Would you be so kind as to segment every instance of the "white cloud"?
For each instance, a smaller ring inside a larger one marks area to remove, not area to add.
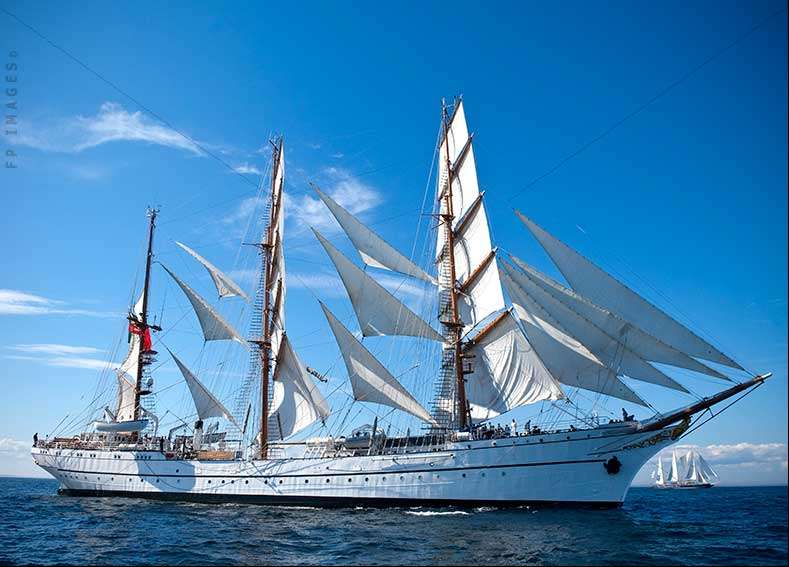
[[[329,180],[328,187],[323,190],[340,205],[356,216],[379,205],[383,200],[379,192],[372,187],[364,183],[343,168],[332,167],[325,169],[324,173]],[[286,204],[286,214],[295,220],[301,228],[309,226],[327,232],[336,230],[338,226],[332,215],[318,197],[308,194],[289,198]]]
[[[139,111],[129,112],[122,105],[112,102],[104,102],[94,116],[79,116],[67,119],[62,119],[41,127],[27,126],[19,137],[17,143],[45,151],[50,151],[71,153],[78,152],[110,142],[125,141],[138,141],[187,151],[197,155],[204,155],[196,143],[174,130],[155,121]]]
[[[78,315],[98,317],[105,317],[116,316],[116,313],[100,312],[66,307],[64,302],[50,299],[23,291],[7,289],[0,289],[0,315]]]
[[[344,158],[344,154],[341,152],[337,152],[331,155],[331,157],[335,159],[340,159]]]
[[[254,164],[251,164],[245,161],[244,163],[234,167],[234,171],[241,174],[252,174],[262,176],[263,172],[257,168]]]
[[[16,440],[8,437],[0,437],[0,475],[4,475],[30,477],[49,477],[46,473],[38,467],[33,465],[30,450],[33,443]]]
[[[41,343],[37,344],[20,344],[6,347],[16,351],[28,353],[35,353],[55,355],[63,355],[92,354],[102,352],[101,350],[93,347],[67,345],[47,343]]]

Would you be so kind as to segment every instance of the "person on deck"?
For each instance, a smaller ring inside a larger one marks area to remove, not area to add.
[[[516,436],[518,435],[517,430],[517,423],[515,419],[513,418],[511,423],[511,427],[512,435]]]

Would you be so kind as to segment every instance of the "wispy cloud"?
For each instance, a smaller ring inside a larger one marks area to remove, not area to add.
[[[258,176],[262,176],[263,172],[254,165],[247,162],[243,163],[234,167],[234,171],[241,174],[253,174]]]
[[[0,315],[78,315],[98,317],[115,317],[118,313],[102,312],[67,307],[65,302],[51,299],[19,290],[0,289]]]
[[[66,345],[49,343],[38,343],[36,344],[20,344],[7,347],[12,350],[20,352],[29,353],[58,355],[96,354],[103,351],[94,347]]]
[[[381,194],[371,186],[366,184],[345,169],[337,167],[329,167],[322,172],[328,181],[327,186],[322,189],[339,204],[353,214],[357,215],[366,212],[380,204],[383,200]],[[338,226],[332,215],[318,197],[307,194],[290,198],[286,204],[286,214],[293,219],[302,227],[310,226],[326,232],[336,230]]]
[[[9,437],[0,437],[0,475],[5,475],[31,477],[49,477],[42,469],[33,465],[30,452],[31,448],[31,442],[20,441]]]
[[[104,102],[94,116],[79,116],[57,120],[48,124],[40,125],[28,124],[15,143],[46,151],[73,153],[81,151],[111,142],[132,141],[148,143],[187,151],[196,155],[204,154],[193,141],[169,127],[155,121],[139,111],[130,113],[120,104],[113,102]]]
[[[335,159],[341,159],[345,157],[344,153],[340,152],[337,152],[331,155],[331,157]]]
[[[80,355],[100,354],[104,351],[93,347],[67,345],[48,343],[41,343],[37,344],[19,344],[6,347],[5,349],[24,354],[6,354],[3,358],[14,360],[25,360],[45,364],[49,366],[95,370],[102,370],[119,364],[103,359],[85,357]]]

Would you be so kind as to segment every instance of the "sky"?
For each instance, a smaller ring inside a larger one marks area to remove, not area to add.
[[[4,243],[0,268],[0,474],[34,475],[28,450],[31,437],[97,417],[80,413],[99,392],[111,396],[111,365],[122,359],[125,346],[124,315],[141,282],[147,206],[160,207],[155,256],[208,298],[215,299],[207,273],[175,246],[176,239],[189,245],[252,290],[258,258],[248,243],[258,238],[263,211],[257,188],[270,163],[269,137],[285,135],[287,211],[288,333],[304,362],[330,378],[320,386],[349,425],[372,421],[372,410],[349,405],[345,373],[315,298],[323,299],[355,331],[352,311],[327,258],[308,229],[313,225],[350,255],[351,248],[309,187],[313,181],[405,253],[426,261],[430,229],[431,172],[442,98],[463,94],[495,244],[557,278],[558,271],[512,213],[517,208],[754,371],[775,373],[766,384],[681,441],[700,449],[727,484],[786,484],[787,476],[787,31],[784,2],[457,2],[449,9],[438,3],[401,2],[385,10],[363,3],[81,3],[79,9],[54,2],[0,1],[0,51],[5,67],[5,163],[0,179],[5,206],[0,235]],[[154,269],[151,309],[164,328],[158,344],[174,349],[231,408],[246,371],[247,352],[237,345],[202,344],[197,323],[183,295],[158,265]],[[430,398],[429,350],[403,340],[366,342],[415,394]],[[158,412],[170,425],[191,414],[185,386],[169,358],[160,354],[156,375]],[[429,309],[424,286],[377,273],[408,305]],[[689,403],[691,398],[628,382],[663,412]],[[680,371],[671,374],[700,396],[723,388],[722,382]],[[244,333],[250,309],[237,300],[223,299],[219,310]],[[536,407],[513,411],[521,421],[535,414]],[[390,417],[396,431],[408,422]],[[646,483],[648,466],[637,479]]]

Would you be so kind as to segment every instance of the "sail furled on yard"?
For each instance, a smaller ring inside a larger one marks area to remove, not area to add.
[[[292,347],[286,335],[283,335],[279,347],[273,379],[274,396],[268,414],[274,417],[275,428],[269,431],[269,438],[285,439],[299,432],[319,419],[324,419],[330,415],[330,407]]]
[[[168,351],[175,362],[184,378],[193,400],[196,410],[198,418],[202,420],[214,417],[221,417],[237,425],[231,413],[173,352],[168,349]]]
[[[244,340],[233,327],[222,318],[211,305],[189,286],[179,278],[169,269],[165,265],[161,265],[179,286],[182,290],[191,304],[199,321],[204,337],[205,341],[220,340],[233,340],[238,342],[243,345],[247,345]]]
[[[325,204],[353,244],[365,264],[371,266],[401,273],[434,284],[436,280],[426,273],[418,266],[402,254],[335,201],[329,196],[315,187],[316,192]]]
[[[470,405],[471,417],[476,420],[487,420],[518,407],[546,400],[556,400],[564,397],[561,387],[545,366],[524,335],[510,312],[503,315],[474,338],[464,352],[473,357],[472,373],[467,376],[466,393]]]
[[[348,294],[357,317],[363,336],[401,335],[418,337],[440,341],[444,340],[431,326],[366,273],[347,258],[318,232],[312,229],[334,264]]]
[[[210,275],[220,298],[234,296],[238,296],[248,301],[249,297],[235,282],[205,258],[188,246],[180,242],[176,241],[177,245],[193,257],[206,268]]]
[[[369,351],[352,334],[333,314],[322,302],[322,308],[342,354],[351,384],[355,400],[381,404],[404,411],[428,423],[436,425],[430,414]]]
[[[597,327],[621,345],[646,360],[683,368],[726,380],[730,380],[726,376],[682,352],[666,344],[608,310],[598,306],[572,289],[567,288],[529,265],[515,256],[510,255],[511,260],[518,266],[529,280],[578,315]]]
[[[708,342],[655,306],[571,248],[551,235],[527,217],[517,212],[521,220],[546,251],[575,291],[602,307],[609,310],[663,342],[679,351],[689,355],[738,369],[743,369],[740,365]]]
[[[624,374],[630,377],[680,391],[687,392],[681,385],[650,364],[629,348],[627,344],[620,342],[558,300],[532,280],[529,273],[518,272],[506,262],[502,262],[502,269],[518,288],[513,290],[522,305],[532,312],[545,315],[544,319],[579,341],[601,361],[618,374]]]
[[[448,230],[452,231],[456,283],[460,292],[458,306],[465,333],[491,314],[505,307],[499,278],[496,257],[491,241],[484,201],[484,194],[479,191],[472,138],[469,134],[462,100],[458,100],[447,131],[440,145],[438,159],[438,193],[440,221],[436,250],[440,285],[445,288],[450,278],[448,263],[441,260],[447,252],[449,237]],[[452,182],[451,211],[447,209],[447,200],[443,197],[449,189],[448,181],[451,176]],[[452,214],[452,224],[446,222],[443,215]],[[450,163],[448,171],[447,157]]]

